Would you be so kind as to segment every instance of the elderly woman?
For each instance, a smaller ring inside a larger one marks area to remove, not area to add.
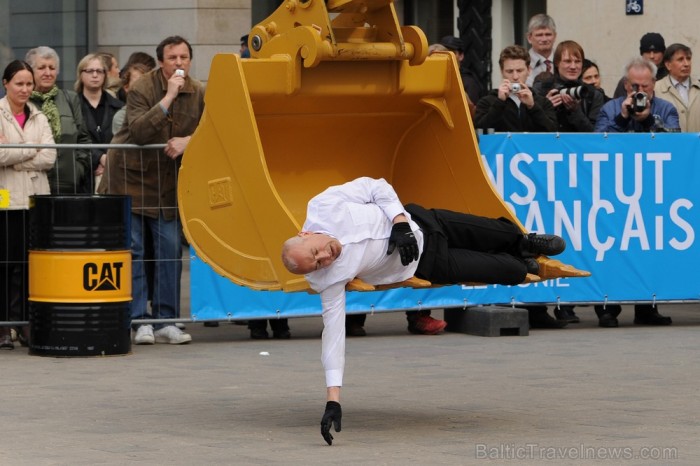
[[[0,319],[18,321],[28,319],[28,268],[29,196],[36,194],[49,194],[49,185],[46,172],[53,167],[56,157],[56,149],[6,148],[0,145],[0,312]],[[6,94],[0,101],[0,144],[49,144],[54,143],[47,118],[28,100],[34,87],[33,71],[30,65],[22,61],[16,60],[7,65],[1,80]],[[14,349],[9,327],[0,327],[0,349]],[[27,344],[27,333],[25,328],[17,331],[21,343]]]
[[[107,67],[103,57],[98,54],[89,54],[82,58],[77,67],[77,78],[74,87],[80,98],[82,114],[92,142],[96,144],[109,144],[113,136],[112,129],[112,124],[115,114],[124,104],[107,92]],[[92,176],[85,176],[86,192],[93,192],[96,185],[104,170],[106,159],[106,149],[92,149],[91,154],[91,165],[94,169]]]
[[[26,62],[30,64],[34,71],[35,89],[30,98],[46,116],[49,122],[55,142],[62,144],[90,144],[91,140],[85,127],[79,97],[73,91],[61,90],[56,86],[56,80],[59,73],[60,60],[55,50],[49,47],[41,46],[28,51],[26,55]],[[85,177],[92,174],[90,153],[89,149],[59,149],[55,166],[49,171],[48,176],[51,190],[51,194],[77,194],[86,192],[86,186],[90,186],[85,181]]]

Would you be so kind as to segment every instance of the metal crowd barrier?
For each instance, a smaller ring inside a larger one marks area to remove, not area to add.
[[[75,150],[89,150],[98,149],[106,151],[109,149],[121,149],[146,150],[161,149],[165,147],[165,144],[138,145],[133,144],[0,144],[0,148],[5,149],[25,149],[29,147],[39,149],[47,148]],[[21,326],[29,324],[29,314],[27,302],[24,302],[21,320],[9,320],[9,309],[0,309],[0,327],[5,326]],[[141,323],[182,323],[193,322],[192,318],[158,319],[152,319],[138,321]],[[17,233],[6,230],[9,226],[0,224],[0,237],[2,240],[0,247],[5,247],[6,243],[5,239],[8,235]],[[6,294],[10,292],[11,285],[4,283],[0,283],[0,287],[6,287],[2,292]],[[189,252],[183,253],[181,261],[184,263],[190,260]],[[10,166],[0,167],[0,171],[5,170],[15,170]],[[183,267],[183,276],[186,276],[189,267]],[[0,261],[0,268],[7,265],[7,261]],[[172,206],[163,206],[161,207],[177,209],[177,205]],[[91,163],[89,173],[94,173],[94,168]],[[24,231],[23,233],[28,239],[28,232]],[[71,194],[91,194],[85,193],[77,192]],[[187,287],[187,296],[189,296],[189,288]],[[74,163],[78,163],[75,159],[74,153]],[[183,247],[187,246],[181,241]],[[159,170],[159,166],[154,169]]]

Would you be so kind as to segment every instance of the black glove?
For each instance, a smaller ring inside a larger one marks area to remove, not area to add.
[[[419,254],[419,250],[416,238],[408,222],[401,222],[393,224],[388,246],[387,255],[391,255],[396,247],[398,249],[401,259],[401,263],[405,266],[409,265],[413,260],[418,260]]]
[[[333,424],[336,432],[341,432],[341,421],[342,413],[341,406],[338,402],[332,401],[328,401],[326,405],[325,411],[321,421],[321,434],[326,442],[330,445],[332,444],[333,437],[330,432],[331,426]]]

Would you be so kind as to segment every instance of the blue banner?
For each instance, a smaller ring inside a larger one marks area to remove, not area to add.
[[[568,242],[567,250],[556,259],[593,273],[590,278],[561,279],[516,286],[444,287],[425,290],[403,289],[366,293],[348,293],[348,313],[443,307],[458,307],[482,304],[630,302],[635,301],[683,301],[700,299],[693,266],[700,260],[700,251],[695,239],[695,230],[700,224],[694,205],[700,201],[696,180],[700,173],[700,139],[697,133],[671,134],[502,134],[481,136],[480,146],[489,177],[499,193],[528,231],[560,234]],[[320,311],[320,298],[304,293],[260,292],[240,287],[217,275],[206,265],[195,258],[191,268],[192,312],[199,319],[317,315]]]

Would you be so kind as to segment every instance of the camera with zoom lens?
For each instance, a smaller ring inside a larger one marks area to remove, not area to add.
[[[639,89],[637,85],[633,86],[634,92],[632,96],[632,104],[628,106],[628,111],[632,114],[642,112],[646,109],[648,102],[648,95],[644,92],[637,90]]]
[[[585,97],[589,89],[585,86],[577,86],[575,87],[567,87],[560,89],[560,95],[568,95],[573,98],[579,100]]]
[[[512,83],[510,86],[510,93],[513,94],[520,92],[522,89],[522,85],[519,83]]]

